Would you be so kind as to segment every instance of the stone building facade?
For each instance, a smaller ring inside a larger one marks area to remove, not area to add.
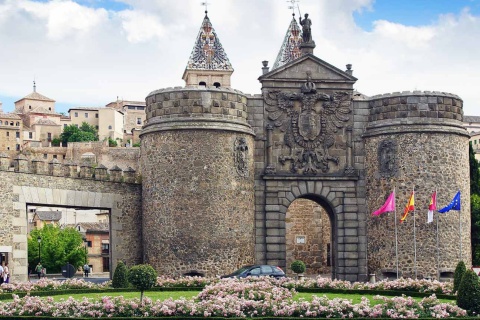
[[[329,274],[333,278],[352,281],[365,281],[371,273],[386,277],[397,275],[416,277],[443,277],[451,275],[460,258],[470,265],[470,215],[468,155],[468,133],[462,125],[463,115],[462,100],[456,95],[438,92],[406,92],[367,97],[355,91],[351,64],[342,70],[314,56],[315,43],[308,37],[304,38],[295,20],[291,22],[272,71],[263,61],[260,95],[247,95],[230,87],[233,68],[209,19],[205,16],[183,77],[187,86],[154,90],[146,97],[146,119],[140,134],[139,177],[133,180],[133,169],[122,170],[118,166],[88,165],[61,164],[55,159],[42,166],[48,170],[38,171],[39,164],[30,163],[21,155],[14,159],[14,168],[9,167],[10,159],[0,156],[0,178],[7,191],[0,196],[0,213],[11,219],[1,241],[8,246],[19,274],[25,274],[26,236],[25,204],[73,206],[111,210],[111,271],[120,259],[129,264],[141,262],[150,263],[162,274],[173,276],[192,273],[219,275],[249,263],[274,264],[286,269],[294,259],[306,260],[308,274]],[[461,192],[461,210],[435,216],[435,224],[425,223],[429,201],[433,191],[437,191],[437,208],[448,204],[457,191]],[[373,217],[370,213],[380,207],[391,192],[395,192],[396,210]],[[413,189],[415,193],[415,210],[402,225],[397,220]]]

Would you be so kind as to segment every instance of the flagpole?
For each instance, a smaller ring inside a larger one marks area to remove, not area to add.
[[[458,248],[460,248],[459,257],[460,258],[459,261],[462,261],[462,247],[461,230],[461,210],[458,210],[459,214],[459,243],[460,247]]]
[[[417,279],[417,264],[416,245],[416,225],[415,210],[415,206],[414,204],[413,214],[414,218],[413,221],[414,222],[413,226],[414,244],[414,267],[415,279]],[[413,186],[413,194],[412,194],[414,198],[413,198],[415,202],[415,191]],[[411,203],[407,204],[410,205],[410,204]]]
[[[398,269],[399,269],[398,264],[399,266],[398,259],[398,243],[397,226],[397,217],[396,204],[395,206],[395,211],[394,209],[395,216],[394,221],[395,219],[395,244],[396,262],[396,278],[398,279],[399,272]],[[394,188],[394,197],[396,196],[395,191],[396,193],[395,186]]]

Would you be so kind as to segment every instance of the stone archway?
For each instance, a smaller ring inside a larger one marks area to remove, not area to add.
[[[304,198],[300,198],[293,201],[288,208],[285,219],[286,235],[285,239],[286,243],[286,257],[287,273],[290,275],[291,271],[289,267],[294,260],[302,260],[307,266],[305,275],[322,275],[331,277],[333,263],[332,254],[332,221],[330,216],[322,205],[315,201]]]

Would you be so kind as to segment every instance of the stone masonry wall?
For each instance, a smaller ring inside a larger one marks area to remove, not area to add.
[[[369,123],[365,137],[367,192],[366,196],[369,212],[373,212],[382,206],[388,195],[395,189],[396,197],[399,273],[405,277],[414,277],[416,270],[418,277],[437,277],[445,273],[453,272],[457,263],[461,258],[468,266],[471,262],[470,243],[470,202],[468,148],[468,135],[461,122],[462,115],[461,102],[455,95],[435,94],[427,93],[395,94],[385,95],[370,102],[371,119],[379,119]],[[368,272],[393,276],[396,272],[395,233],[395,215],[393,211],[376,217],[368,217]],[[438,223],[439,246],[436,242],[436,221],[427,225],[427,213],[431,195],[437,190],[437,210],[449,204],[457,191],[461,191],[461,231],[458,211],[451,211],[445,214],[434,213]],[[414,214],[412,211],[403,224],[399,221],[413,188],[415,192],[415,242],[414,238]],[[415,261],[415,243],[416,245],[416,264]],[[460,254],[460,241],[462,249]]]
[[[162,274],[178,276],[193,270],[199,271],[209,276],[226,274],[245,264],[253,263],[254,251],[253,217],[254,197],[252,178],[239,176],[235,168],[233,151],[236,136],[229,133],[207,130],[189,131],[181,131],[142,135],[142,147],[148,151],[142,156],[144,201],[143,209],[145,262],[150,263]],[[249,150],[253,150],[253,136],[241,135],[246,139]],[[250,175],[253,169],[253,162],[250,157],[248,164]]]
[[[139,184],[120,183],[87,179],[70,178],[9,171],[0,171],[1,190],[0,199],[0,216],[4,222],[0,236],[0,244],[5,245],[12,245],[10,260],[11,271],[13,276],[12,281],[26,281],[27,273],[27,215],[26,208],[29,203],[38,205],[53,206],[97,208],[110,209],[111,233],[111,258],[113,271],[119,259],[125,262],[129,265],[141,263],[142,246],[141,241],[141,188]]]
[[[247,121],[246,97],[241,92],[228,88],[198,87],[160,89],[150,93],[146,100],[147,121],[141,134],[141,167],[143,177],[144,261],[151,264],[162,274],[177,276],[194,271],[210,276],[229,273],[241,266],[254,262],[254,189],[253,132]]]
[[[331,248],[331,222],[329,217],[325,210],[318,204],[312,200],[302,199],[296,199],[289,207],[285,218],[286,224],[286,231],[287,273],[292,274],[289,267],[294,260],[302,260],[306,265],[306,270],[305,274],[312,275],[326,274],[330,275],[331,271],[331,255],[327,248]],[[297,237],[303,237],[304,243],[297,243]]]

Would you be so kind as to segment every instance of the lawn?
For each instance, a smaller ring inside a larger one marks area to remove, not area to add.
[[[298,300],[303,299],[307,301],[311,301],[313,296],[326,296],[330,299],[339,298],[352,300],[354,304],[360,303],[362,297],[366,297],[372,302],[375,295],[352,294],[336,293],[298,293],[294,296],[294,300]],[[141,297],[139,292],[110,292],[108,293],[73,294],[63,295],[53,295],[54,301],[58,301],[72,297],[77,300],[83,299],[84,297],[98,300],[105,296],[115,297],[118,296],[122,296],[127,299],[137,298]],[[196,296],[201,291],[147,291],[144,296],[154,300],[160,300],[162,301],[171,298],[175,300],[182,298],[190,299]],[[455,301],[451,300],[446,300],[438,299],[442,302],[455,304]],[[423,298],[416,297],[414,299],[419,301]],[[33,292],[31,296],[35,296]]]

